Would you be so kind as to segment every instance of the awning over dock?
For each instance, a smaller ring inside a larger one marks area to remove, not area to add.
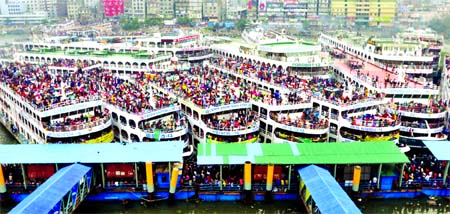
[[[16,163],[33,164],[64,163],[119,163],[142,162],[178,162],[182,161],[184,141],[166,141],[164,142],[132,143],[125,144],[119,143],[87,144],[30,144],[8,145],[0,145],[0,164],[12,164]]]
[[[326,214],[330,213],[331,214],[335,213],[346,214],[360,214],[361,212],[359,209],[342,188],[331,175],[328,171],[324,169],[314,165],[310,165],[310,166],[297,170],[303,182],[310,193],[314,201],[321,213]]]
[[[450,159],[450,141],[423,141],[423,142],[425,145],[438,160],[443,161],[449,161]]]
[[[255,143],[253,144],[240,144],[236,143],[232,144],[198,144],[197,160],[199,165],[222,164],[242,164],[246,161],[250,161],[253,164],[369,164],[392,163],[409,163],[408,159],[393,142],[387,141],[381,142],[362,142],[340,143],[302,143],[264,144]]]
[[[56,173],[40,186],[8,213],[12,214],[33,213],[59,213],[62,207],[66,207],[70,205],[62,203],[69,201],[67,195],[70,197],[78,197],[78,190],[80,182],[88,182],[88,189],[91,181],[83,180],[86,174],[89,173],[91,168],[78,164],[73,164],[63,168]],[[76,200],[72,200],[72,204],[76,204]],[[90,174],[87,178],[91,179]],[[76,206],[72,205],[72,208]]]

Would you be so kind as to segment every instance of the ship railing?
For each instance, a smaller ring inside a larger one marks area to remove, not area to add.
[[[64,101],[54,104],[47,106],[38,106],[38,105],[31,102],[25,98],[17,94],[6,82],[2,82],[3,85],[7,87],[14,95],[22,101],[29,104],[33,108],[38,111],[47,111],[52,110],[56,108],[77,104],[94,101],[98,101],[101,100],[100,96],[94,95],[93,97],[92,95],[86,98],[78,98],[74,100],[68,99]]]
[[[424,178],[421,177],[420,179],[413,179],[415,180],[410,179],[405,181],[406,180],[402,180],[401,188],[404,189],[412,189],[429,188],[446,188],[450,187],[450,183],[448,181],[447,184],[444,183],[443,178],[429,178],[428,180]]]
[[[177,126],[176,126],[172,128],[160,128],[162,129],[155,128],[151,128],[147,129],[143,128],[141,130],[145,132],[152,133],[153,133],[157,130],[160,130],[162,134],[163,133],[173,133],[178,131],[185,130],[187,127],[187,125],[185,124]]]
[[[332,100],[327,99],[316,95],[313,95],[313,98],[318,99],[318,100],[330,103],[330,102],[335,105],[338,106],[344,107],[353,105],[358,104],[365,103],[369,101],[383,101],[383,99],[382,97],[378,98],[369,98],[353,101],[351,101],[346,103],[342,103]]]
[[[285,122],[281,122],[279,121],[275,118],[271,117],[271,119],[280,124],[293,127],[307,129],[311,129],[315,130],[324,129],[328,128],[328,120],[326,119],[322,119],[315,123],[309,120],[301,120],[301,123],[299,123],[296,125],[291,122],[292,123]],[[319,125],[321,121],[323,125]],[[295,121],[295,119],[292,120]]]
[[[233,124],[230,125],[233,127],[221,127],[211,126],[207,124],[207,127],[215,130],[224,131],[241,131],[250,129],[255,127],[259,127],[257,125],[259,124],[259,120],[255,119],[251,121],[247,121],[247,122],[245,126],[240,126],[237,128],[233,126]],[[255,116],[255,118],[258,118],[258,116]]]
[[[161,110],[165,108],[176,106],[179,106],[179,104],[175,101],[168,104],[164,104],[156,108],[148,109],[141,109],[143,110],[139,112],[135,112],[129,111],[124,107],[119,106],[113,103],[109,102],[109,100],[105,99],[103,99],[103,101],[108,103],[108,104],[112,105],[116,108],[129,113],[132,114],[142,116],[146,114]]]
[[[445,111],[445,107],[441,106],[433,105],[432,107],[428,106],[422,107],[404,106],[400,104],[398,107],[398,110],[403,111],[418,113],[432,114],[433,113],[440,113]]]
[[[77,104],[94,101],[99,101],[101,100],[100,96],[90,96],[87,98],[79,98],[75,100],[71,100],[69,99],[65,101],[59,102],[59,103],[44,107],[39,107],[35,104],[32,104],[37,110],[42,111],[46,111],[53,110],[53,109],[67,106]]]
[[[356,120],[361,120],[361,123],[356,125],[352,123],[353,119],[354,118],[348,118],[347,121],[351,122],[349,123],[355,126],[368,127],[382,128],[385,127],[394,127],[400,124],[400,121],[398,120],[393,120],[393,118],[384,118],[367,120],[363,119],[358,119]],[[391,123],[389,126],[389,124],[385,124],[384,121],[385,119],[389,119]],[[362,120],[363,121],[365,121],[363,126]]]
[[[427,129],[427,127],[426,123],[419,123],[404,121],[400,123],[402,126],[407,127],[416,128]],[[442,127],[446,124],[443,122],[438,122],[434,123],[428,123],[429,127],[429,128],[433,129]]]
[[[270,100],[266,100],[265,98],[255,97],[253,97],[253,99],[256,103],[257,102],[270,105],[273,106],[278,106],[293,105],[302,104],[306,104],[310,103],[310,100],[311,96],[308,96],[308,98],[304,100],[298,101],[290,101],[282,100],[284,101],[280,103],[274,98]]]
[[[97,120],[90,122],[86,122],[81,124],[75,125],[67,125],[45,126],[44,124],[44,128],[48,131],[55,132],[66,132],[75,131],[79,130],[90,129],[97,126],[107,123],[111,118],[110,116],[106,116],[108,117],[101,118]]]
[[[243,185],[235,184],[231,185],[231,184],[222,185],[222,187],[218,184],[199,184],[199,189],[200,191],[209,192],[217,192],[221,191],[232,192],[238,192],[243,190]],[[255,191],[259,192],[266,191],[266,185],[264,184],[252,184],[252,190]],[[287,192],[289,188],[288,189],[288,185],[279,185],[273,184],[273,191],[277,189],[277,192]],[[182,188],[187,189],[193,189],[196,187],[192,184],[182,184]],[[298,185],[293,183],[292,183],[290,187],[290,191],[293,191],[298,190]]]

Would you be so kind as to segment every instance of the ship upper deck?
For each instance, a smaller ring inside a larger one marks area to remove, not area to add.
[[[231,41],[233,42],[212,45],[211,48],[220,51],[233,55],[245,56],[245,57],[253,60],[275,64],[281,64],[285,67],[289,66],[294,67],[316,67],[329,66],[331,61],[330,58],[326,58],[320,54],[321,49],[320,45],[308,42],[283,42],[254,45],[239,41]]]
[[[340,59],[335,59],[334,63],[336,69],[337,69],[346,76],[356,80],[373,90],[378,90],[385,93],[416,94],[437,94],[437,86],[430,82],[417,77],[408,77],[404,74],[397,74],[393,72],[355,57],[350,57],[350,60]]]
[[[96,68],[61,76],[62,75],[51,76],[48,72],[45,66],[40,67],[16,64],[2,69],[2,80],[12,91],[36,110],[41,112],[46,111],[54,111],[61,107],[88,102],[95,101],[99,107],[103,100],[115,106],[121,110],[128,112],[132,114],[143,115],[165,108],[176,105],[176,99],[167,95],[161,94],[154,94],[150,87],[147,86],[148,81],[141,72],[132,82],[113,75],[111,73],[100,68]]]

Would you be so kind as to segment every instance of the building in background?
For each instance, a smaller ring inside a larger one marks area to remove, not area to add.
[[[387,25],[393,25],[395,20],[397,9],[397,0],[386,0],[380,1],[368,0],[331,0],[331,16],[353,24],[374,26]]]
[[[25,0],[0,0],[0,11],[1,15],[17,15],[22,14],[26,12],[26,7]]]
[[[70,19],[77,19],[79,18],[79,14],[80,8],[84,5],[84,1],[82,0],[67,0],[67,17]]]
[[[102,0],[103,8],[105,17],[114,17],[124,13],[124,0]]]
[[[224,0],[203,0],[203,17],[204,21],[207,21],[220,22],[225,20],[225,13],[226,9]]]
[[[39,12],[30,13],[7,15],[0,15],[0,22],[1,24],[10,25],[21,25],[36,24],[40,24],[44,22],[44,21],[48,19],[48,14],[44,11],[37,11]]]
[[[225,19],[230,20],[237,20],[242,18],[246,18],[247,12],[248,0],[247,1],[239,0],[226,0],[225,5],[225,12],[224,10],[225,15]]]
[[[322,17],[328,17],[330,14],[330,2],[333,0],[309,0],[307,1],[308,5],[307,14],[307,19],[319,19]]]
[[[57,5],[56,3],[57,11],[57,17],[67,17],[67,0],[57,0]]]
[[[157,17],[165,19],[173,19],[175,16],[175,11],[174,13],[175,5],[175,1],[173,0],[147,0],[147,17]]]
[[[258,18],[258,0],[248,0],[247,3],[247,19],[249,19],[251,21],[256,21]]]
[[[146,14],[147,8],[146,10],[147,5],[147,1],[145,0],[124,0],[124,14],[129,17],[136,18],[143,20],[146,18],[147,12]]]
[[[203,0],[175,0],[175,16],[178,17],[182,17],[186,16],[193,20],[194,22],[198,22],[202,20],[203,16],[203,12],[202,8],[203,4]]]

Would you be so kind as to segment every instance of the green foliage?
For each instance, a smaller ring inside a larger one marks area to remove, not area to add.
[[[140,28],[141,27],[141,23],[139,22],[137,18],[132,19],[128,19],[123,17],[120,20],[120,22],[122,29],[127,30],[136,30]]]
[[[177,23],[180,25],[188,25],[192,23],[192,21],[189,17],[185,16],[183,17],[178,17],[177,19]]]
[[[239,19],[236,24],[237,29],[241,31],[245,29],[246,25],[248,24],[248,20],[246,19]]]
[[[164,24],[163,20],[160,18],[148,18],[145,20],[145,24],[149,25],[150,26],[160,26]]]
[[[450,35],[450,14],[442,14],[442,16],[437,16],[431,20],[428,24],[430,28],[440,33],[444,34],[445,37],[449,37]]]

